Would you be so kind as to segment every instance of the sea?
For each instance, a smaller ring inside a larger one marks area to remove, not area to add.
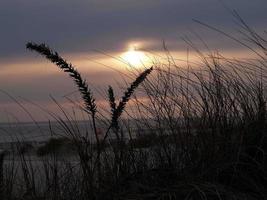
[[[50,139],[50,138],[67,137],[73,136],[74,133],[82,137],[88,136],[92,140],[94,140],[92,129],[92,127],[89,121],[76,121],[74,122],[68,121],[60,122],[28,122],[6,123],[0,123],[0,151],[5,149],[10,149],[12,145],[13,145],[19,142],[26,143],[34,145],[40,145],[44,143]],[[102,131],[102,129],[98,128],[99,134],[102,134],[104,131],[104,127]]]
[[[95,141],[95,136],[93,131],[92,124],[88,121],[54,121],[52,122],[30,122],[4,123],[0,123],[0,149],[7,149],[13,144],[19,142],[30,143],[34,145],[39,145],[44,143],[51,138],[66,137],[72,137],[76,135],[80,137],[88,137],[91,141]],[[124,123],[124,127],[129,131],[131,129],[132,136],[136,136],[140,132],[144,133],[148,130],[151,130],[151,128],[147,129],[145,125],[137,127],[133,121],[128,121]],[[100,138],[104,136],[109,124],[106,124],[102,122],[99,122],[97,128],[97,133]],[[115,135],[110,134],[109,137],[111,140]],[[125,126],[127,123],[127,127]]]

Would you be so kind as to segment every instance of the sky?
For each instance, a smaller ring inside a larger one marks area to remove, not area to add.
[[[260,33],[267,29],[267,0],[261,0],[134,0],[16,0],[0,0],[0,7],[0,94],[0,121],[5,121],[12,117],[24,122],[30,119],[14,99],[10,98],[7,93],[24,104],[38,121],[45,120],[44,114],[29,101],[33,102],[41,107],[53,110],[56,106],[50,96],[54,97],[68,107],[68,102],[63,96],[74,93],[74,98],[79,98],[79,94],[75,93],[76,89],[69,77],[36,53],[27,51],[24,45],[29,41],[47,44],[67,60],[74,64],[81,73],[87,80],[95,93],[99,101],[104,101],[104,97],[98,94],[98,90],[106,89],[109,84],[116,85],[125,77],[116,70],[125,71],[129,67],[113,58],[122,58],[131,63],[131,54],[126,53],[134,49],[143,52],[162,53],[163,49],[162,44],[164,40],[168,48],[177,57],[183,57],[187,47],[182,38],[186,36],[195,41],[194,33],[198,34],[212,49],[221,51],[232,56],[242,54],[243,50],[241,46],[195,22],[193,18],[219,28],[228,33],[236,34],[237,28],[235,20],[228,9],[235,9],[249,25]],[[115,87],[119,96],[121,92],[119,87]],[[146,65],[150,65],[149,61]]]

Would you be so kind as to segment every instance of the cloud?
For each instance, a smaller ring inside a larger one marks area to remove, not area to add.
[[[102,49],[108,51],[117,51],[123,49],[127,41],[137,39],[152,39],[156,40],[169,39],[185,34],[189,28],[198,26],[192,22],[192,17],[231,31],[233,27],[233,18],[218,0],[207,0],[203,1],[195,0],[154,0],[135,1],[131,0],[95,0],[87,1],[79,0],[75,1],[67,0],[50,0],[44,1],[29,0],[25,1],[15,0],[5,0],[0,3],[1,44],[0,53],[0,57],[13,56],[27,56],[24,45],[28,41],[45,42],[51,45],[60,51],[69,52],[75,52],[86,51],[94,49]],[[222,2],[232,8],[236,8],[240,13],[252,26],[261,27],[265,26],[267,15],[264,8],[267,6],[267,2],[263,0],[249,1],[239,0],[233,1],[227,0]]]

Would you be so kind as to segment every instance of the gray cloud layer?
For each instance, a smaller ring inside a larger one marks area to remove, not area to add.
[[[153,38],[158,40],[174,38],[186,32],[188,27],[193,27],[196,25],[191,21],[194,18],[231,30],[233,27],[233,19],[228,12],[223,6],[222,2],[232,8],[237,9],[242,16],[251,24],[258,29],[260,27],[265,28],[267,23],[267,1],[263,0],[237,0],[233,1],[227,0],[146,0],[139,1],[133,0],[78,0],[74,1],[68,0],[2,0],[0,3],[0,17],[1,33],[0,42],[1,46],[0,51],[0,57],[13,56],[27,56],[24,45],[27,41],[46,42],[62,52],[73,52],[86,51],[94,49],[102,49],[108,51],[114,51],[122,49],[126,40],[140,38]]]

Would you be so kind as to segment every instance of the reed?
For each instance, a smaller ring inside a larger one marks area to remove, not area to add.
[[[69,76],[73,79],[79,90],[82,95],[84,101],[86,106],[87,110],[91,112],[92,115],[96,115],[95,114],[97,110],[97,107],[95,103],[95,98],[94,100],[92,92],[89,88],[87,83],[85,79],[83,79],[79,72],[76,70],[72,64],[66,62],[63,58],[59,56],[57,52],[55,52],[48,47],[48,46],[44,44],[41,44],[31,43],[30,42],[26,44],[26,48],[30,50],[35,51],[44,56],[53,63],[54,63],[61,69],[65,72],[69,74]]]
[[[138,76],[127,89],[124,93],[124,97],[123,95],[117,107],[112,113],[112,125],[116,127],[118,126],[117,123],[117,122],[123,111],[124,110],[127,103],[130,99],[131,96],[135,90],[146,78],[151,72],[153,69],[153,67],[147,69]]]

